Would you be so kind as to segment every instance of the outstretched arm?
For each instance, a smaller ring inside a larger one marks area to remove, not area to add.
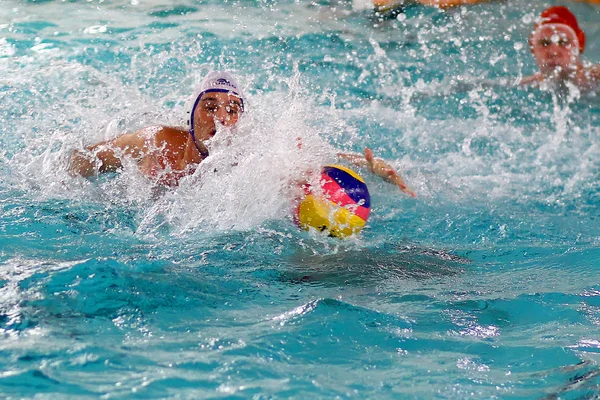
[[[529,85],[543,82],[543,76],[538,72],[537,72],[533,75],[525,77],[520,80],[519,85]]]
[[[364,155],[345,153],[338,153],[338,156],[349,161],[355,165],[363,167],[367,167],[369,171],[379,176],[385,180],[397,186],[402,191],[412,197],[416,197],[415,193],[407,187],[400,175],[394,170],[394,168],[385,161],[379,158],[375,158],[371,149],[369,148],[365,148]]]
[[[439,7],[444,9],[458,6],[475,4],[487,2],[491,0],[373,0],[374,6],[380,11],[384,11],[398,6],[417,5],[432,6]]]
[[[469,5],[487,2],[489,0],[417,0],[420,4],[428,6],[436,6],[442,8],[447,8],[459,6],[464,5]]]

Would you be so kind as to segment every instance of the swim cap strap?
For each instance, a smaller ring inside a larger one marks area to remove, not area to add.
[[[190,127],[189,132],[192,137],[194,144],[199,152],[202,156],[204,158],[208,157],[208,153],[205,149],[201,149],[196,142],[196,140],[194,130],[194,116],[195,110],[202,96],[206,91],[205,92],[201,92],[197,97],[193,105],[191,112],[190,119],[190,123],[189,121]]]

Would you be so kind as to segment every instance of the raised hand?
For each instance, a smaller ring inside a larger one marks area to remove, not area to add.
[[[407,187],[400,175],[395,171],[393,167],[383,160],[378,158],[375,158],[371,149],[369,148],[365,148],[364,153],[365,158],[369,171],[381,177],[385,180],[398,186],[400,190],[412,197],[416,197],[415,193]]]
[[[385,180],[399,187],[400,190],[412,197],[416,197],[415,193],[407,187],[403,180],[393,167],[383,160],[379,158],[375,158],[371,149],[366,147],[364,151],[364,156],[356,153],[338,153],[338,157],[345,159],[358,166],[367,167],[369,171],[379,176]]]

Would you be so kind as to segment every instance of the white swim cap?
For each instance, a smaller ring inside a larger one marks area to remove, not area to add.
[[[223,71],[211,71],[206,76],[200,86],[198,97],[208,92],[227,92],[239,97],[243,101],[243,94],[236,80],[229,72]]]
[[[245,105],[243,93],[234,77],[229,72],[223,71],[211,71],[206,75],[204,79],[198,87],[195,94],[187,100],[184,108],[188,116],[188,123],[191,129],[192,129],[193,112],[203,94],[210,92],[221,92],[230,93],[240,98],[242,109],[244,112]]]

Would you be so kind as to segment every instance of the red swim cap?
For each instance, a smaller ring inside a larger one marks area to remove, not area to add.
[[[547,24],[563,24],[569,26],[575,33],[578,39],[580,53],[583,53],[585,46],[586,36],[579,26],[576,18],[572,12],[565,6],[553,6],[541,12],[541,22],[535,24],[534,31],[538,29],[541,26]]]

